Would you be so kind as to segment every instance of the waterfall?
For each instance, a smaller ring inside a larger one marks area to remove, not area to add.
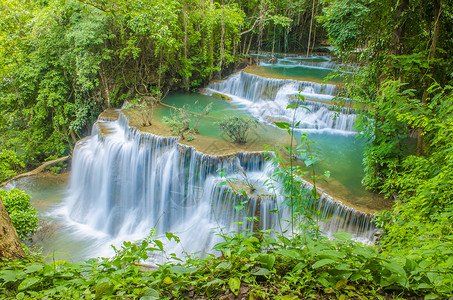
[[[299,108],[296,113],[296,120],[301,120],[300,129],[308,129],[332,131],[350,133],[354,133],[354,123],[357,116],[354,109],[342,108],[337,109],[330,102],[337,93],[337,86],[329,84],[322,84],[292,80],[287,80],[264,78],[256,75],[240,72],[231,76],[223,82],[215,82],[210,84],[207,89],[208,93],[218,92],[230,96],[236,104],[241,105],[260,121],[272,124],[274,120],[278,120],[282,119],[291,122],[294,116],[294,109],[286,109],[288,104],[294,103],[294,97],[299,94],[305,96],[306,101],[300,103],[309,109]]]
[[[264,52],[258,53],[254,52],[250,52],[249,55],[256,56],[259,60],[259,65],[264,66],[282,66],[286,67],[290,66],[295,67],[306,67],[311,68],[326,69],[330,70],[339,68],[340,64],[334,61],[328,56],[313,55],[311,56],[304,56],[293,54],[284,54],[276,53],[273,55],[269,52]]]
[[[316,60],[300,59],[276,59],[278,60],[260,61],[259,64],[261,66],[269,66],[289,68],[300,68],[321,69],[330,70],[337,69],[341,66],[335,62],[322,60],[320,61]]]
[[[69,221],[83,227],[83,233],[105,237],[109,237],[113,240],[130,240],[144,238],[152,228],[156,228],[158,233],[173,232],[180,236],[186,252],[208,251],[222,239],[214,234],[220,227],[225,232],[253,227],[253,222],[247,221],[238,227],[234,222],[243,221],[246,216],[260,216],[262,229],[276,228],[278,219],[289,218],[288,210],[284,210],[278,214],[269,212],[283,201],[280,191],[272,196],[262,192],[256,195],[251,194],[247,199],[238,197],[228,186],[218,184],[224,180],[216,171],[220,169],[230,177],[237,177],[239,182],[243,182],[245,173],[247,181],[263,192],[265,183],[275,168],[263,152],[242,153],[220,156],[205,155],[191,147],[178,143],[179,137],[163,137],[148,133],[144,133],[129,127],[127,118],[121,113],[116,121],[98,120],[93,127],[92,135],[80,141],[74,151],[69,191],[62,210]],[[370,233],[373,229],[369,219],[361,217],[361,213],[336,204],[333,199],[323,196],[323,201],[318,205],[324,216],[333,219],[326,228],[328,233],[344,229],[359,237],[370,240]],[[244,210],[236,211],[234,207],[243,200],[248,200]]]
[[[237,173],[239,169],[254,177],[265,176],[270,163],[265,161],[264,152],[248,153],[239,153],[222,156],[214,156],[201,153],[190,147],[178,143],[177,137],[162,137],[147,133],[143,133],[129,127],[127,118],[121,113],[117,121],[108,121],[98,120],[93,127],[92,135],[80,141],[74,152],[69,192],[64,207],[67,218],[92,230],[94,234],[125,240],[131,237],[142,238],[148,234],[151,228],[156,228],[159,233],[178,232],[188,236],[200,236],[199,245],[194,246],[192,251],[209,251],[213,245],[212,228],[226,227],[229,232],[234,221],[242,221],[243,215],[239,212],[234,212],[234,194],[225,192],[226,187],[218,187],[218,183],[222,181],[216,170],[221,169],[230,176]],[[254,214],[254,205],[251,201],[249,214]],[[243,228],[250,228],[252,224],[245,224]]]

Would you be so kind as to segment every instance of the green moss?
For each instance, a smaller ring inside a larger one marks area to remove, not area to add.
[[[219,98],[227,101],[231,101],[232,100],[231,97],[228,96],[223,94],[217,93],[213,93],[212,96],[213,97]]]

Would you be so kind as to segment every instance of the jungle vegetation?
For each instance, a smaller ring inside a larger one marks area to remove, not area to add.
[[[343,75],[346,84],[342,95],[352,98],[363,112],[356,128],[367,141],[364,163],[366,174],[363,184],[374,191],[394,200],[394,208],[379,214],[375,220],[383,231],[378,246],[366,246],[353,242],[346,233],[338,233],[333,241],[317,235],[316,225],[306,227],[301,234],[293,234],[290,239],[265,233],[237,232],[225,237],[225,242],[216,246],[223,256],[200,259],[190,256],[182,262],[179,257],[155,270],[145,270],[137,263],[154,252],[166,253],[161,240],[153,236],[137,243],[126,242],[113,258],[89,260],[85,263],[58,262],[44,263],[41,257],[30,254],[22,260],[3,260],[0,273],[0,295],[7,298],[96,298],[135,298],[148,299],[241,297],[287,299],[318,297],[337,299],[355,298],[416,297],[430,299],[451,297],[453,293],[453,84],[453,4],[451,0],[309,0],[299,1],[253,0],[243,1],[155,0],[151,1],[125,0],[104,1],[100,0],[0,0],[0,178],[4,180],[43,161],[70,154],[76,141],[85,134],[103,108],[120,106],[125,100],[137,97],[159,101],[171,90],[190,90],[229,73],[246,58],[249,51],[293,52],[310,53],[322,43],[335,46],[334,55],[345,64]],[[292,187],[290,198],[309,199],[299,189],[293,170],[285,173]],[[178,240],[177,236],[167,233],[166,239]]]

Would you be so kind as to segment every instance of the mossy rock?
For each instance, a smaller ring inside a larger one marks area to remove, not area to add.
[[[212,96],[213,97],[219,98],[227,101],[231,101],[232,100],[230,96],[229,98],[229,96],[218,93],[213,93]]]

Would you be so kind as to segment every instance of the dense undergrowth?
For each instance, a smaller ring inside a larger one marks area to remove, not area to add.
[[[389,1],[334,0],[323,3],[323,24],[340,58],[359,67],[350,69],[352,87],[344,95],[358,101],[364,117],[358,125],[368,141],[364,162],[366,174],[364,185],[395,200],[393,210],[380,213],[376,221],[383,234],[377,246],[362,245],[351,240],[347,233],[338,233],[332,241],[322,237],[314,221],[287,236],[271,232],[238,232],[224,235],[225,241],[214,248],[222,254],[199,259],[192,255],[178,258],[164,251],[163,239],[179,240],[172,233],[161,239],[153,235],[137,243],[126,242],[114,257],[93,259],[81,264],[65,261],[44,262],[42,257],[30,254],[25,260],[1,261],[0,282],[2,298],[65,299],[137,298],[148,299],[194,298],[231,299],[238,297],[251,299],[358,298],[447,298],[453,295],[453,143],[452,59],[451,1]],[[222,66],[237,59],[256,38],[238,37],[245,18],[237,5],[208,7],[201,3],[192,10],[189,2],[159,1],[144,9],[142,1],[118,2],[118,6],[103,2],[64,1],[10,2],[20,9],[11,12],[4,0],[0,37],[6,50],[1,53],[2,66],[0,130],[2,178],[11,177],[23,167],[22,159],[32,166],[38,160],[67,152],[104,105],[119,103],[130,95],[161,96],[170,85],[191,88],[221,72]],[[298,192],[299,184],[290,164],[286,185],[294,214],[290,222],[298,219],[307,208]],[[138,264],[151,256],[167,257],[172,260],[151,270]],[[274,17],[271,25],[278,30],[286,30],[284,21]],[[147,20],[155,14],[154,7],[163,17],[158,20],[159,28]],[[260,1],[258,17],[265,21],[265,1]],[[246,10],[248,16],[258,6],[252,0]],[[264,28],[259,25],[253,28],[257,37]],[[118,15],[116,9],[125,6],[124,14]],[[280,123],[279,128],[290,130],[290,126]],[[312,165],[309,154],[305,160],[307,166]],[[172,31],[167,24],[177,24]],[[221,27],[226,29],[222,40]],[[269,38],[268,47],[274,43]]]
[[[186,298],[205,299],[218,299],[224,296],[237,296],[248,299],[290,299],[323,298],[339,299],[354,298],[369,299],[401,298],[425,295],[425,300],[452,295],[452,266],[445,263],[443,269],[433,269],[423,258],[412,255],[389,256],[379,252],[376,246],[369,246],[354,242],[348,233],[337,233],[334,240],[322,238],[308,240],[301,235],[296,235],[290,239],[280,235],[272,235],[268,232],[240,232],[225,236],[225,242],[218,244],[215,249],[222,252],[221,256],[210,255],[201,259],[187,256],[184,262],[173,255],[165,252],[162,241],[151,236],[139,243],[126,242],[112,258],[91,259],[84,263],[74,263],[66,261],[55,261],[43,264],[42,258],[31,256],[25,260],[10,262],[3,262],[0,277],[2,297],[21,299],[29,297],[36,299],[178,299]],[[157,265],[159,269],[147,269],[137,263],[151,255],[166,256],[174,261]],[[178,240],[173,234],[167,234],[167,238]],[[450,254],[438,249],[446,258]]]

